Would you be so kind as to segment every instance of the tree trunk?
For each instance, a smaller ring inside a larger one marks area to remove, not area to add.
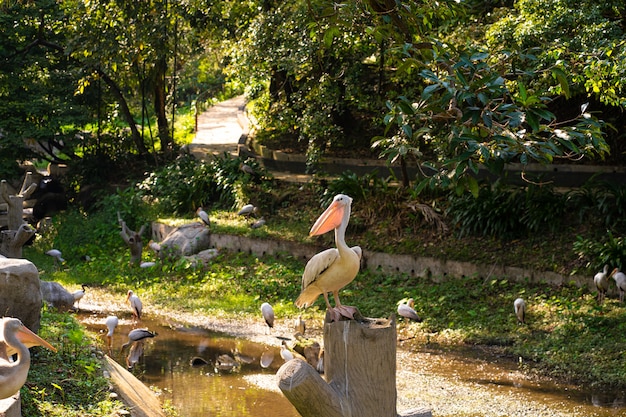
[[[396,404],[397,399],[396,384],[396,334],[395,319],[365,319],[326,323],[324,327],[324,370],[327,384],[308,362],[298,359],[293,359],[284,364],[278,371],[279,387],[286,397],[303,417],[323,416],[328,417],[397,417]],[[429,410],[417,409],[401,415],[416,417],[432,416]]]
[[[155,69],[154,96],[154,108],[157,119],[158,131],[162,152],[168,154],[172,149],[169,131],[169,126],[166,111],[166,95],[165,91],[166,87],[165,81],[166,63],[164,57],[157,62]]]
[[[101,78],[110,88],[114,96],[116,97],[122,113],[128,124],[131,131],[131,137],[139,153],[143,155],[148,153],[148,151],[144,144],[140,133],[133,118],[125,98],[121,90],[112,78],[110,78],[107,74],[100,70],[97,71]]]

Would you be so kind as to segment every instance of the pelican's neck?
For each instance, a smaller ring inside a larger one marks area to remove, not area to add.
[[[348,204],[348,206],[344,211],[342,220],[339,226],[335,230],[335,238],[337,249],[341,252],[348,250],[350,250],[349,246],[345,243],[345,235],[350,218],[351,212],[351,208]]]
[[[18,357],[16,361],[11,366],[17,366],[19,365],[25,367],[27,371],[30,366],[31,357],[29,349],[22,343],[21,343],[13,333],[9,332],[4,332],[4,340],[6,344],[10,347],[14,348],[17,352]]]

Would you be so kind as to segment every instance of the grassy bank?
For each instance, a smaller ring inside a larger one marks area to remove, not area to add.
[[[626,370],[623,366],[623,346],[626,327],[626,307],[611,299],[601,306],[596,303],[595,294],[576,287],[553,288],[546,285],[514,283],[499,278],[469,277],[461,279],[449,278],[440,284],[426,279],[362,271],[354,282],[341,293],[344,304],[357,305],[364,315],[372,317],[385,317],[395,312],[398,300],[412,296],[423,322],[402,326],[400,331],[410,333],[416,344],[480,344],[496,346],[508,354],[520,358],[521,365],[529,371],[580,384],[618,388],[626,388]],[[150,270],[128,266],[128,254],[121,244],[115,249],[93,254],[90,262],[69,258],[63,268],[56,270],[51,259],[42,253],[51,243],[41,239],[24,254],[40,268],[42,279],[59,281],[72,290],[82,283],[105,287],[122,298],[129,287],[138,292],[146,305],[156,306],[165,311],[193,312],[214,317],[249,319],[257,319],[260,304],[265,301],[272,302],[278,317],[292,317],[299,314],[293,303],[299,292],[303,263],[285,253],[278,257],[257,257],[242,253],[223,252],[208,268],[194,268],[184,263],[160,263]],[[513,299],[523,296],[528,306],[527,325],[518,325],[513,312]],[[322,321],[324,306],[321,297],[315,306],[304,311],[305,318]]]

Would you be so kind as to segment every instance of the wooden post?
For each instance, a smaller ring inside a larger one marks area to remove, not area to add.
[[[358,320],[348,320],[324,324],[324,371],[327,383],[309,364],[302,360],[294,359],[287,362],[278,370],[279,387],[283,393],[303,417],[325,416],[330,417],[397,417],[396,364],[396,329],[395,318],[387,319],[373,319],[363,318],[357,313]],[[415,409],[402,416],[432,416],[429,410]]]

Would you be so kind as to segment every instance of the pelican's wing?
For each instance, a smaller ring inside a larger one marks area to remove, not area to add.
[[[309,260],[305,267],[302,278],[302,291],[316,281],[339,257],[339,253],[338,250],[334,248],[330,248],[315,255]]]

